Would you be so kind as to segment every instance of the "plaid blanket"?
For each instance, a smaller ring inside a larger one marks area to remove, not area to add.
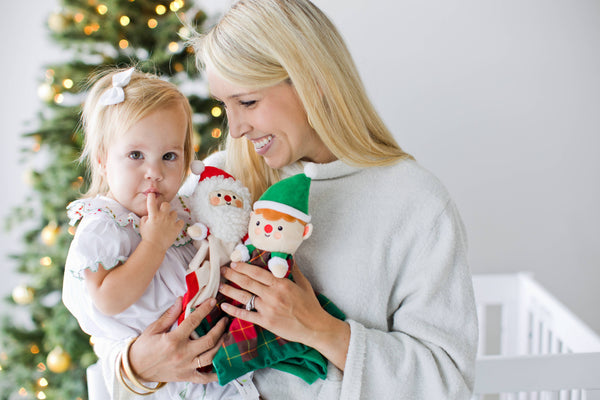
[[[311,384],[319,378],[324,379],[327,373],[327,360],[316,350],[300,343],[288,341],[259,326],[235,317],[230,323],[222,346],[218,351],[213,360],[213,367],[218,376],[221,386],[251,371],[269,367],[296,375]],[[221,302],[233,302],[219,293],[217,297],[217,305],[195,330],[201,336],[207,333],[210,329],[224,314],[220,307]],[[345,319],[345,315],[325,296],[318,293],[317,297],[322,307],[329,313],[339,319]],[[263,253],[263,260],[268,259]],[[289,274],[288,279],[294,279]],[[243,306],[235,302],[237,306]]]

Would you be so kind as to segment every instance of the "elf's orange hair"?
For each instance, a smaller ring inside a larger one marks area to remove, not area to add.
[[[254,210],[255,213],[263,215],[264,218],[270,221],[276,221],[280,219],[283,219],[288,222],[292,223],[297,221],[305,225],[307,223],[290,215],[274,210],[270,209],[266,209],[258,209]]]

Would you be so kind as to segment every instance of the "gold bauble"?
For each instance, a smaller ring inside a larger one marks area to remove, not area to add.
[[[34,297],[34,290],[26,285],[19,285],[13,289],[12,293],[12,297],[15,302],[20,305],[24,305],[29,304],[33,301]]]
[[[53,246],[56,242],[60,228],[58,227],[56,222],[52,221],[47,226],[42,229],[41,234],[41,239],[43,243],[47,246]]]
[[[68,370],[70,366],[71,362],[71,358],[69,354],[62,349],[64,348],[57,346],[48,354],[47,359],[47,365],[49,370],[55,373],[62,373]]]

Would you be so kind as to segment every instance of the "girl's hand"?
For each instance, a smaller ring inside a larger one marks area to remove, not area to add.
[[[222,275],[228,280],[238,285],[241,290],[224,283],[220,289],[221,293],[245,305],[249,302],[252,294],[256,295],[254,303],[255,310],[250,311],[225,303],[221,305],[222,310],[230,315],[258,325],[289,341],[295,341],[316,349],[343,371],[351,332],[348,324],[333,317],[322,308],[309,282],[295,264],[291,271],[295,281],[285,278],[276,278],[271,272],[253,265],[238,262],[222,268]]]
[[[148,193],[147,198],[147,205],[148,215],[141,218],[140,227],[140,234],[143,240],[148,242],[159,249],[166,251],[172,245],[183,228],[184,222],[178,219],[176,211],[172,210],[169,203],[163,202],[159,207],[154,193]]]
[[[173,324],[177,319],[182,309],[181,298],[156,321],[147,327],[131,347],[129,357],[131,366],[138,377],[148,382],[165,382],[184,381],[203,384],[213,381],[217,381],[216,373],[200,373],[196,369],[211,364],[214,356],[222,344],[222,336],[226,327],[226,318],[222,319],[204,336],[198,339],[190,339],[191,333],[211,310],[216,303],[214,299],[210,299],[204,302],[193,312],[174,330],[170,331]]]

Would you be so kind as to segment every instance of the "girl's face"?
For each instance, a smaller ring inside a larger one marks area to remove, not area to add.
[[[105,161],[100,160],[101,169],[110,189],[108,195],[132,212],[141,217],[147,215],[147,196],[150,192],[155,193],[158,204],[171,201],[176,194],[182,181],[184,170],[184,146],[187,129],[186,116],[183,107],[176,105],[152,113],[136,123],[127,131],[117,135],[109,147]]]
[[[324,144],[309,124],[304,108],[293,86],[285,82],[263,89],[253,90],[231,84],[209,68],[206,73],[212,95],[222,103],[226,110],[229,129],[229,133],[234,139],[244,138],[251,141],[257,153],[264,158],[266,163],[272,168],[277,169],[301,160],[324,163],[337,159]]]

